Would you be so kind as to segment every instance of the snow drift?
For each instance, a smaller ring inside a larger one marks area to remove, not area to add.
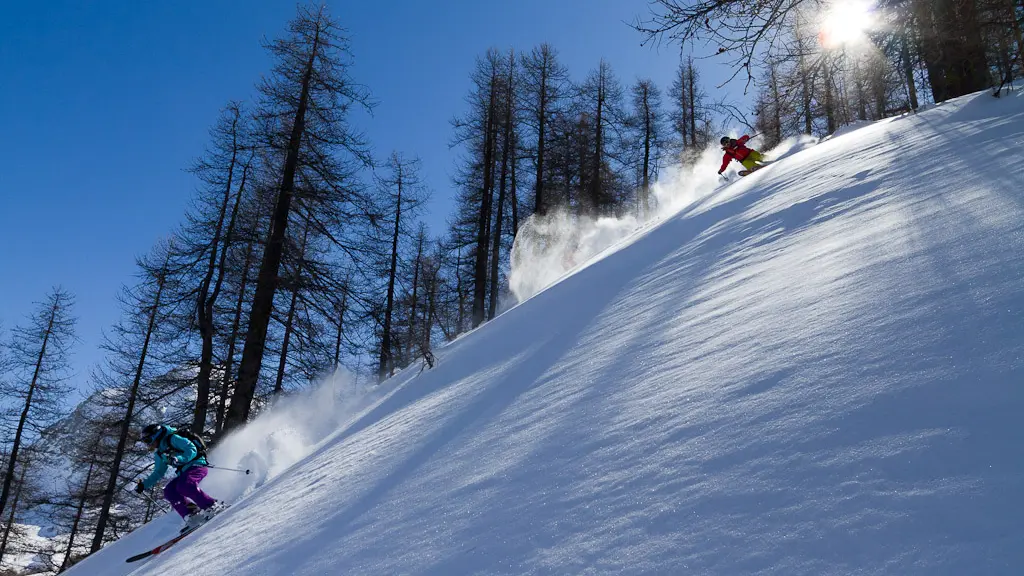
[[[350,419],[373,398],[372,391],[356,384],[348,374],[339,371],[309,391],[284,397],[247,425],[223,439],[211,453],[209,461],[214,465],[251,471],[248,475],[226,471],[212,471],[202,486],[217,498],[234,501],[273,478],[310,453],[317,445]]]
[[[1024,563],[1024,535],[1020,522],[1024,489],[1024,429],[1018,422],[1024,406],[1024,180],[1019,153],[1024,134],[1024,96],[1019,91],[998,101],[982,93],[832,138],[687,204],[679,212],[616,243],[613,249],[439,352],[434,370],[409,370],[379,388],[374,402],[345,420],[307,455],[170,551],[137,568],[138,576],[385,574],[451,575],[456,574],[1017,574]],[[125,574],[123,558],[159,540],[159,522],[140,529],[73,568],[71,576]]]

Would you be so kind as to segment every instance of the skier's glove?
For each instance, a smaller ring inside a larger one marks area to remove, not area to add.
[[[135,488],[135,492],[139,494],[141,494],[145,491],[145,487],[142,481],[138,481]]]

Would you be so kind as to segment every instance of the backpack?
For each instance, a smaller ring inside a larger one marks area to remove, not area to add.
[[[192,443],[195,447],[197,451],[197,455],[193,460],[206,457],[208,448],[204,439],[200,436],[192,432],[189,426],[185,425],[179,428],[176,428],[172,434],[184,438]],[[168,446],[172,451],[177,452],[169,444]]]

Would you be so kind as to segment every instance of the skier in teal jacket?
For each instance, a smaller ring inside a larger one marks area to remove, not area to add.
[[[208,495],[199,488],[199,483],[208,473],[208,462],[197,446],[187,438],[176,433],[176,429],[165,425],[151,424],[142,429],[141,439],[154,451],[154,470],[147,478],[137,483],[136,492],[141,493],[155,486],[164,476],[169,466],[174,466],[178,473],[164,488],[164,497],[181,517],[190,525],[200,522],[211,517],[201,513],[215,507],[219,502]],[[190,504],[199,509],[193,511]]]

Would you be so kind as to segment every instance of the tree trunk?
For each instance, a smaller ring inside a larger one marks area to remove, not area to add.
[[[922,38],[919,42],[919,47],[918,51],[921,55],[928,78],[928,85],[932,95],[932,100],[938,103],[942,102],[948,99],[946,88],[945,73],[941,64],[936,41],[932,38]],[[934,36],[934,31],[930,33]]]
[[[514,54],[510,54],[510,63],[506,87],[507,89],[504,117],[499,193],[492,237],[493,242],[492,251],[490,278],[490,294],[488,312],[488,319],[493,319],[496,313],[499,288],[499,270],[504,212],[504,205],[506,200],[507,180],[512,134],[514,82]]]
[[[866,93],[863,76],[859,64],[855,64],[854,70],[855,88],[857,96],[857,108],[858,120],[863,121],[867,121],[867,112]]]
[[[565,135],[563,139],[567,142],[564,144],[565,148],[562,173],[562,178],[563,194],[567,207],[571,207],[573,203],[572,173],[573,169],[573,163],[576,159],[571,155],[572,149],[571,136]],[[583,163],[582,159],[578,164],[582,167]],[[581,188],[584,180],[580,179],[580,184]],[[577,197],[576,201],[577,207],[579,204],[579,200]],[[580,177],[583,171],[580,167]]]
[[[699,145],[697,137],[696,119],[697,115],[696,110],[696,76],[692,58],[688,59],[687,69],[689,89],[689,113],[691,140],[692,144],[696,149]]]
[[[544,198],[544,169],[545,147],[545,136],[547,109],[548,104],[547,100],[549,56],[548,52],[544,50],[541,68],[541,79],[537,120],[538,121],[537,157],[535,191],[535,201],[534,212],[542,216],[547,209]]]
[[[262,365],[266,339],[282,257],[302,138],[305,130],[305,117],[307,110],[315,61],[320,45],[320,29],[318,24],[309,58],[303,73],[299,100],[294,118],[282,174],[282,180],[272,219],[271,233],[265,249],[257,281],[237,382],[231,404],[226,414],[225,429],[230,430],[242,425],[247,421]]]
[[[986,88],[990,82],[981,25],[975,0],[918,0],[915,4],[915,13],[922,31],[923,56],[929,73],[929,78],[935,101],[940,102]]]
[[[215,332],[214,316],[215,304],[223,284],[226,258],[230,245],[244,189],[250,163],[245,165],[241,182],[229,219],[222,247],[221,243],[222,229],[230,200],[232,183],[238,148],[236,136],[229,166],[227,182],[210,253],[206,274],[200,286],[197,304],[197,321],[202,342],[200,366],[197,378],[197,397],[191,430],[201,436],[206,426],[211,387],[210,383],[213,366],[213,340]],[[234,127],[238,121],[236,117],[232,132],[237,133]]]
[[[824,84],[825,98],[825,111],[827,130],[827,134],[833,134],[837,128],[833,80],[832,63],[831,59],[827,53],[823,57],[823,63],[822,67]]]
[[[681,114],[679,131],[682,137],[683,148],[685,149],[693,145],[693,138],[688,142],[687,137],[691,123],[690,120],[690,113],[689,90],[687,87],[688,79],[688,69],[681,64],[679,71],[680,92],[679,94],[680,100],[678,104]]]
[[[876,62],[876,66],[872,67],[871,89],[875,102],[875,121],[885,117],[889,102],[888,101],[886,86],[886,81],[884,73],[877,67],[882,65]]]
[[[461,254],[462,249],[460,246],[455,269],[456,273],[456,293],[458,302],[457,321],[457,326],[455,331],[455,335],[462,333],[465,323],[465,299],[462,278],[462,272],[461,265],[462,261]]]
[[[911,110],[916,111],[919,106],[917,90],[913,73],[913,63],[910,56],[909,44],[906,30],[901,35],[901,64],[908,93],[908,99]]]
[[[944,74],[944,68],[941,62],[942,58],[942,51],[940,47],[939,29],[932,0],[913,0],[911,7],[916,25],[918,44],[918,52],[927,72],[929,87],[932,93],[932,99],[937,103],[947,99]],[[934,0],[938,3],[947,3],[951,0]]]
[[[415,336],[416,318],[418,303],[418,297],[419,281],[422,258],[424,236],[421,234],[418,239],[417,255],[414,264],[414,274],[412,290],[412,297],[408,327],[408,334],[406,344],[406,357],[408,362],[411,362],[413,357],[413,343],[417,341]]]
[[[423,348],[425,352],[430,352],[432,345],[432,328],[434,324],[436,313],[436,299],[438,284],[438,270],[436,267],[432,269],[431,278],[428,287],[427,304],[428,308],[423,328]]]
[[[812,101],[812,88],[813,84],[810,70],[808,69],[804,52],[805,43],[801,34],[799,17],[796,22],[795,34],[797,39],[798,59],[798,68],[801,86],[801,98],[803,107],[804,125],[804,134],[811,135],[813,131],[813,118],[811,105]]]
[[[396,180],[397,192],[396,210],[389,273],[388,285],[386,297],[386,306],[378,369],[378,382],[383,382],[390,373],[392,366],[392,341],[391,328],[394,303],[394,294],[397,271],[398,252],[403,184],[403,168],[402,164],[396,164],[397,176]]]
[[[642,204],[643,218],[646,219],[649,214],[649,169],[652,133],[651,114],[648,90],[646,83],[643,87],[643,96],[642,100],[643,104],[645,133],[644,140],[644,152],[642,170]]]
[[[74,548],[74,542],[77,535],[80,524],[88,497],[89,489],[95,467],[96,461],[92,460],[89,465],[83,488],[78,499],[75,515],[68,538],[68,542],[64,558],[58,572],[62,572],[66,570],[72,557]]]
[[[284,327],[284,332],[277,373],[273,393],[277,395],[283,392],[283,381],[285,374],[290,340],[293,329],[294,317],[297,305],[298,295],[301,283],[301,277],[309,230],[309,224],[308,219],[303,230],[303,235],[294,277],[290,302]]]
[[[235,308],[231,332],[228,339],[228,350],[224,362],[224,367],[216,418],[216,428],[215,435],[219,436],[223,432],[230,387],[232,371],[238,337],[240,331],[241,319],[244,307],[247,283],[251,269],[254,246],[254,241],[250,240],[247,244],[241,278]]]
[[[43,340],[36,361],[33,374],[12,444],[2,490],[0,494],[0,514],[6,509],[15,472],[24,432],[32,405],[34,395],[37,388],[39,377],[42,372],[47,346],[54,327],[58,307],[55,302],[51,307],[47,327],[43,335]]]
[[[773,112],[773,145],[780,143],[782,139],[782,125],[780,105],[780,96],[778,84],[777,70],[775,65],[772,65],[771,70],[772,93],[773,99],[773,104],[772,108]]]
[[[589,119],[585,115],[581,120],[577,128],[578,134],[578,156],[573,160],[577,160],[578,172],[578,187],[579,197],[578,202],[580,213],[584,212],[589,208],[585,205],[589,200],[589,195],[593,187],[592,182],[588,179],[592,177],[591,162],[592,151],[590,149],[589,133],[590,129]]]
[[[338,316],[338,320],[334,356],[334,368],[337,369],[340,365],[340,356],[344,325],[344,318],[347,308],[348,283],[347,282],[342,292],[342,297],[340,305],[337,310]]]
[[[1016,8],[1014,4],[1014,0],[1005,0],[1005,4],[1007,11],[1007,15],[1012,28],[1018,51],[1016,56],[1018,66],[1024,68],[1024,35],[1020,23],[1016,15]]]
[[[232,123],[232,155],[229,162],[227,179],[213,239],[210,244],[210,252],[205,275],[201,282],[198,292],[196,309],[197,321],[202,344],[199,371],[197,377],[197,395],[192,430],[197,434],[202,434],[205,427],[205,419],[209,401],[210,379],[212,369],[214,326],[213,310],[215,301],[210,296],[210,288],[217,268],[218,252],[221,248],[220,241],[231,195],[234,171],[237,160],[237,127],[239,118],[237,110]],[[228,246],[223,246],[225,252]]]
[[[475,257],[473,307],[472,320],[474,329],[484,321],[486,312],[487,270],[489,248],[488,244],[493,192],[494,119],[496,110],[497,82],[497,72],[493,70],[490,84],[489,105],[486,113],[483,186],[480,212],[478,220],[478,230]]]
[[[96,530],[90,552],[95,552],[101,548],[110,510],[116,493],[118,476],[126,447],[135,407],[138,391],[142,378],[149,347],[155,328],[157,315],[166,278],[166,267],[157,278],[157,290],[149,316],[147,327],[132,385],[129,390],[128,400],[124,416],[120,423],[120,432],[117,445],[111,467],[111,471],[98,518]]]
[[[5,556],[11,530],[15,521],[17,508],[24,485],[25,477],[28,466],[22,466],[18,482],[18,486],[14,493],[13,499],[11,503],[9,516],[3,534],[2,539],[0,539],[0,566],[4,557]]]
[[[963,34],[962,49],[962,55],[952,63],[957,69],[960,81],[956,88],[956,97],[988,88],[992,84],[986,54],[986,46],[982,31],[982,25],[976,0],[957,0],[957,21],[950,24],[952,30],[962,30]]]
[[[513,240],[518,233],[519,223],[518,207],[517,188],[517,177],[516,172],[517,164],[517,160],[515,147],[513,147],[510,170],[510,194],[512,225],[512,234]],[[516,140],[514,127],[511,134],[514,143]]]
[[[595,141],[592,159],[593,165],[591,177],[592,178],[591,207],[595,214],[601,211],[603,194],[602,177],[602,166],[604,155],[603,121],[605,97],[605,76],[604,63],[602,62],[599,72],[596,115],[594,128],[595,132]]]

